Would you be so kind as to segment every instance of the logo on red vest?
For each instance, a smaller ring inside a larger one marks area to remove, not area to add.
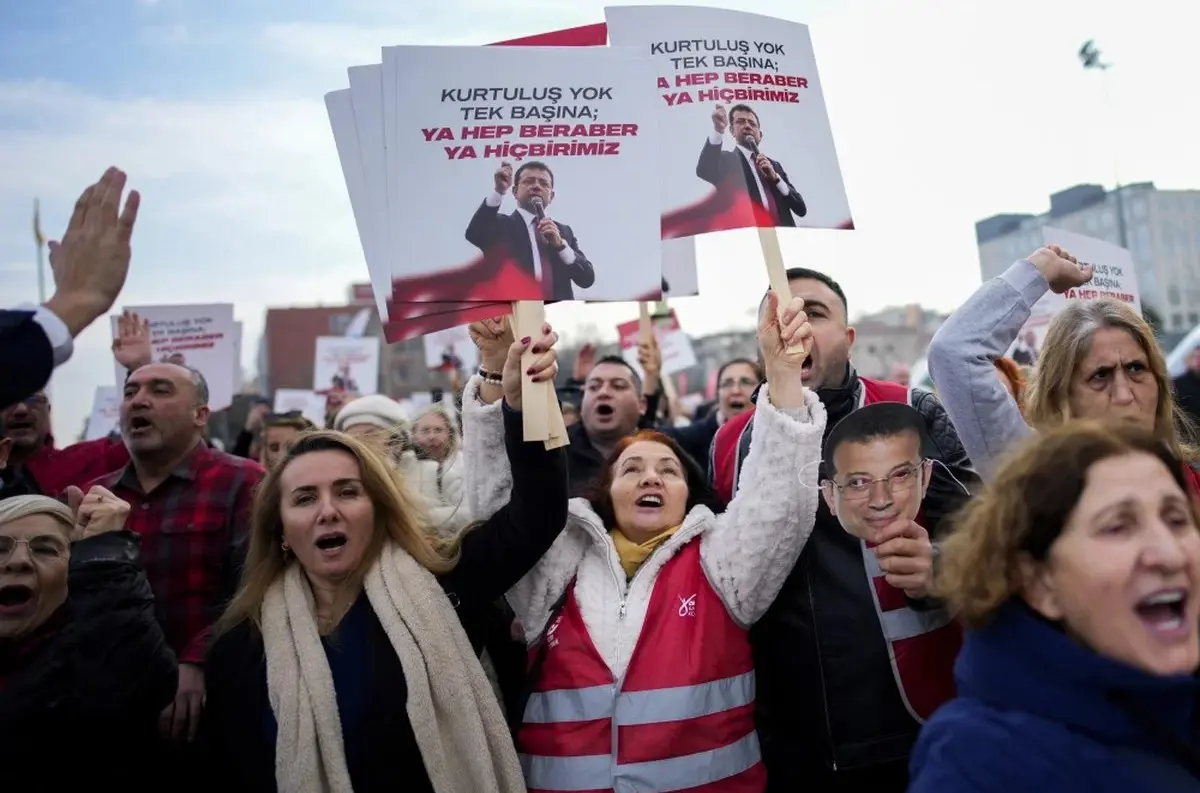
[[[697,595],[695,594],[688,597],[677,596],[680,602],[678,613],[678,617],[690,617],[695,618],[696,614],[696,601]]]
[[[560,643],[555,634],[564,618],[561,613],[550,625],[545,634],[545,641],[547,649],[555,647]]]

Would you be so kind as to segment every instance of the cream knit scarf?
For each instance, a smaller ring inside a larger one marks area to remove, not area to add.
[[[389,542],[365,577],[365,591],[401,662],[407,685],[407,712],[429,778],[436,793],[522,793],[526,790],[519,762],[501,711],[458,618],[435,577],[398,546]],[[269,699],[278,724],[275,765],[278,793],[352,793],[331,672],[318,634],[312,592],[299,564],[292,564],[267,592],[261,609]],[[405,779],[393,780],[397,791],[405,786]]]

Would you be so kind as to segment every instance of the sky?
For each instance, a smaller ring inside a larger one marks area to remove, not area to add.
[[[243,364],[252,374],[267,307],[340,302],[349,284],[368,279],[323,102],[324,93],[345,87],[347,66],[378,62],[380,46],[400,44],[476,44],[602,20],[604,3],[593,0],[443,0],[435,4],[364,0],[58,0],[38,3],[0,3],[0,216],[0,306],[34,303],[39,299],[31,218],[33,197],[40,198],[46,236],[60,235],[77,194],[113,163],[123,168],[143,196],[130,275],[120,304],[233,302],[244,327]],[[980,283],[973,222],[999,212],[1044,212],[1050,193],[1081,182],[1153,181],[1161,188],[1200,188],[1195,86],[1200,80],[1200,62],[1191,53],[1200,4],[1166,0],[969,0],[732,0],[721,5],[809,24],[856,231],[801,230],[781,235],[786,265],[822,269],[844,284],[852,315],[910,301],[950,312]],[[683,328],[698,334],[748,325],[767,280],[753,231],[727,233],[698,242],[702,296],[675,301]],[[74,357],[56,372],[51,385],[56,432],[74,437],[90,411],[93,389],[113,377],[107,322],[98,322],[77,339]],[[567,339],[591,332],[615,339],[614,324],[637,316],[632,303],[548,311]],[[1114,67],[1105,74],[1082,71],[1075,52],[1092,37]]]

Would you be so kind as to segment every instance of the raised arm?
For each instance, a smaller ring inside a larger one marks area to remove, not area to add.
[[[990,479],[996,463],[1009,447],[1030,432],[1019,407],[997,377],[993,364],[1011,345],[1030,316],[1033,305],[1051,289],[1052,278],[1055,291],[1065,291],[1072,281],[1076,287],[1092,277],[1090,269],[1083,270],[1058,255],[1059,249],[1042,248],[1029,257],[1016,262],[1000,276],[987,282],[941,326],[931,342],[928,353],[928,366],[940,399],[957,431],[968,456],[984,480]],[[1065,264],[1075,273],[1066,272]]]
[[[717,526],[701,538],[701,556],[707,576],[734,618],[746,628],[757,621],[773,602],[813,530],[819,497],[817,479],[826,414],[817,396],[803,386],[801,371],[811,345],[811,329],[803,312],[801,299],[795,297],[780,317],[773,293],[761,315],[758,333],[769,383],[759,395],[750,451],[742,467],[739,491],[725,512],[717,517]]]
[[[478,527],[464,534],[458,563],[452,571],[441,577],[443,588],[459,602],[469,607],[489,603],[501,596],[530,570],[547,551],[566,523],[568,495],[566,454],[563,448],[548,450],[542,441],[525,441],[521,412],[522,354],[531,347],[541,354],[532,367],[535,382],[553,382],[557,367],[553,346],[557,337],[547,324],[541,339],[509,343],[502,377],[500,410],[503,435],[501,443],[509,463],[511,487],[506,500]],[[480,386],[496,386],[477,375],[468,386],[468,403],[478,402]],[[468,423],[464,439],[464,454],[469,453],[467,433],[473,428]],[[493,366],[497,356],[483,354],[480,358]],[[494,347],[499,348],[508,339],[499,333]],[[472,325],[473,334],[478,334],[485,325]],[[476,513],[480,518],[490,513]]]

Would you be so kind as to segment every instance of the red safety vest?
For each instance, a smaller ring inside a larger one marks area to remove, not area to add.
[[[882,632],[888,643],[893,673],[899,692],[910,714],[923,723],[937,707],[955,696],[953,666],[962,643],[962,628],[944,609],[922,610],[913,609],[902,591],[887,583],[875,556],[866,543],[862,543],[862,556],[867,576],[872,582],[873,598]],[[736,491],[736,478],[740,475],[743,435],[751,425],[754,410],[750,409],[723,425],[713,443],[710,462],[715,487],[722,498],[731,500]],[[911,396],[907,388],[898,384],[860,377],[862,392],[860,407],[879,402],[896,402],[911,404]]]
[[[701,565],[699,540],[691,541],[662,567],[654,586],[643,627],[624,677],[617,681],[593,644],[572,591],[544,635],[540,667],[516,742],[530,793],[560,791],[636,793],[687,789],[690,793],[762,793],[766,782],[754,722],[755,677],[747,632],[731,619],[723,602],[709,584]]]
[[[912,608],[903,591],[888,583],[870,546],[861,542],[865,568],[873,586],[873,598],[883,634],[888,643],[893,674],[906,707],[914,718],[923,723],[938,707],[955,696],[953,669],[963,638],[961,625],[943,608],[920,610]],[[911,405],[909,389],[898,384],[880,381],[862,380],[864,387],[863,406],[879,402],[898,402]]]

